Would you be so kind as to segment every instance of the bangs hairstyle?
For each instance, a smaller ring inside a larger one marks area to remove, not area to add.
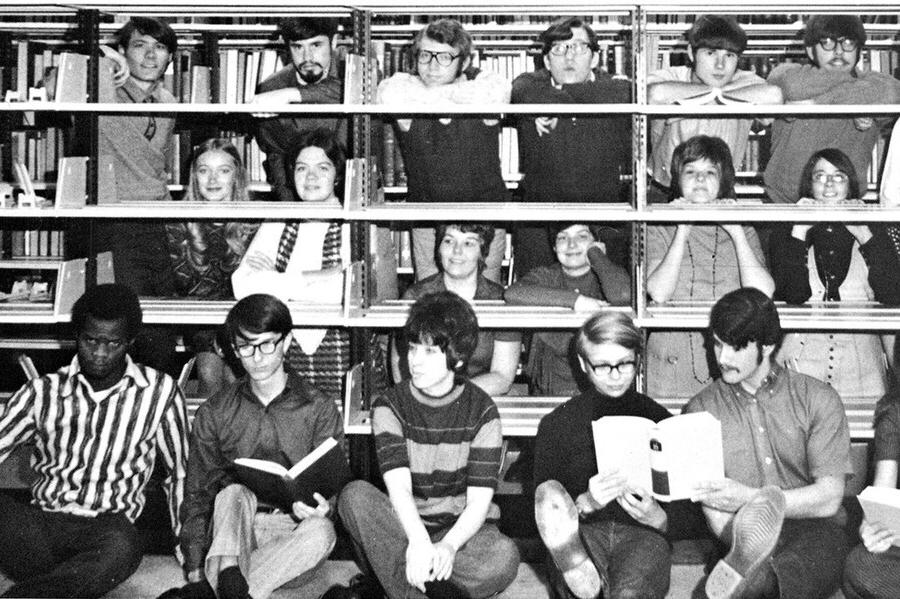
[[[423,343],[438,346],[446,355],[447,367],[457,375],[465,372],[468,362],[477,346],[479,329],[476,315],[470,304],[455,293],[448,291],[440,291],[422,296],[412,306],[406,322],[402,330],[402,335],[405,343]]]
[[[343,189],[346,155],[346,151],[333,130],[325,127],[321,127],[307,131],[302,135],[291,145],[286,154],[289,158],[285,165],[287,181],[294,183],[294,170],[297,159],[302,150],[309,147],[316,147],[321,148],[336,169],[335,182],[335,194],[339,199],[343,200]],[[294,192],[296,199],[300,200],[295,188]]]
[[[290,46],[290,42],[304,40],[323,35],[332,40],[336,34],[337,30],[337,24],[335,19],[311,17],[296,17],[283,19],[279,21],[278,28],[282,39],[286,46]]]
[[[435,228],[435,264],[442,270],[439,250],[442,240],[446,234],[447,230],[452,227],[457,229],[463,233],[474,233],[479,237],[480,245],[479,273],[484,268],[486,259],[489,253],[490,247],[495,235],[495,229],[492,225],[483,223],[470,223],[440,223]]]
[[[860,49],[866,44],[867,35],[861,19],[854,15],[833,15],[814,15],[809,19],[803,32],[803,42],[805,46],[810,47],[815,45],[824,38],[832,38],[837,39],[842,37],[854,40]]]
[[[411,64],[412,71],[416,73],[417,57],[420,49],[422,40],[426,37],[436,42],[451,46],[460,54],[459,63],[460,72],[472,53],[473,47],[472,37],[457,20],[444,18],[433,21],[417,32],[413,40],[411,48],[412,57]]]
[[[259,334],[270,332],[286,335],[292,330],[292,319],[289,308],[280,300],[270,294],[252,294],[238,301],[231,309],[226,317],[224,325],[228,340],[233,346],[242,333]]]
[[[812,198],[812,176],[818,159],[823,159],[848,176],[848,199],[860,199],[860,190],[858,174],[851,160],[842,151],[835,148],[827,148],[814,153],[809,159],[803,168],[799,188],[799,198]]]
[[[231,158],[234,174],[232,182],[231,199],[238,202],[249,201],[246,173],[239,152],[230,140],[222,138],[212,138],[203,142],[195,149],[190,167],[190,179],[188,188],[184,198],[185,201],[203,201],[197,181],[197,169],[199,159],[206,153],[212,151],[222,151]]]
[[[75,302],[71,315],[71,320],[76,336],[83,331],[88,315],[97,320],[108,321],[125,320],[126,334],[129,340],[134,339],[140,331],[142,324],[142,312],[138,297],[130,288],[120,284],[111,283],[98,285],[90,288]]]
[[[721,341],[738,350],[745,348],[749,343],[754,342],[760,345],[769,345],[777,347],[781,343],[782,333],[779,314],[772,299],[758,289],[751,287],[743,287],[728,293],[718,300],[711,310],[709,330],[711,337],[714,333]]]
[[[614,344],[634,352],[636,359],[640,357],[643,347],[643,336],[629,315],[621,312],[601,311],[593,315],[583,323],[576,334],[575,345],[578,355],[587,360],[587,345]]]
[[[670,171],[672,175],[670,187],[670,201],[683,196],[680,184],[680,179],[683,168],[687,165],[698,160],[706,159],[718,168],[720,172],[720,179],[719,198],[734,198],[735,171],[730,150],[726,143],[720,138],[703,135],[699,135],[690,138],[676,147],[673,153]]]
[[[150,17],[140,17],[136,16],[131,18],[125,25],[118,30],[114,36],[114,44],[122,48],[127,49],[131,39],[136,31],[140,34],[149,36],[166,46],[170,54],[174,54],[177,50],[177,37],[173,30],[166,22]]]
[[[747,45],[747,35],[734,18],[729,16],[711,15],[701,15],[685,35],[689,45],[695,53],[700,48],[721,49],[739,54],[743,53]]]
[[[594,52],[599,51],[599,46],[596,33],[592,28],[579,17],[568,17],[558,19],[551,24],[550,27],[541,33],[538,39],[542,47],[542,55],[546,56],[555,43],[572,39],[574,35],[571,29],[584,29],[587,35],[590,49]]]

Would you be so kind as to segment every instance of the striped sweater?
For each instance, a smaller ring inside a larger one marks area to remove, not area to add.
[[[502,434],[498,411],[490,396],[468,381],[455,387],[447,396],[437,398],[425,396],[405,380],[373,403],[373,431],[381,473],[397,468],[410,468],[413,494],[419,514],[428,528],[441,528],[452,525],[466,506],[467,487],[488,487],[496,490],[501,460]],[[488,522],[499,519],[499,508],[492,504],[487,516]]]

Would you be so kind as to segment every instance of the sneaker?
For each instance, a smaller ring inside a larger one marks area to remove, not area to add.
[[[539,533],[570,591],[580,599],[593,599],[599,595],[601,590],[601,579],[598,571],[589,556],[580,538],[577,508],[571,498],[560,483],[554,480],[548,480],[537,487],[535,494],[535,517]]]
[[[351,579],[348,586],[338,585],[333,585],[322,595],[321,599],[384,599],[384,595],[378,583],[372,578],[363,574],[358,574]]]
[[[778,487],[768,486],[759,491],[755,496],[736,513],[732,523],[732,531],[731,548],[728,554],[718,562],[706,581],[705,590],[709,599],[726,599],[737,596],[746,581],[772,553],[778,540],[784,519],[785,499],[783,492]]]

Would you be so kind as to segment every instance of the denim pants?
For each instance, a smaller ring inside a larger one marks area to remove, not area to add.
[[[0,493],[0,569],[16,583],[5,592],[5,597],[100,597],[116,587],[136,571],[141,562],[142,552],[138,533],[133,524],[122,514],[101,514],[94,518],[57,512],[47,512],[37,507],[20,503]]]
[[[819,599],[831,596],[840,586],[846,557],[849,547],[845,531],[833,518],[785,519],[774,553],[756,576],[752,577],[746,596],[751,597],[778,597],[782,599]],[[778,593],[773,587],[777,580]]]
[[[255,599],[267,599],[273,591],[312,570],[325,561],[335,545],[336,535],[332,522],[326,518],[309,517],[297,524],[289,514],[282,513],[266,514],[257,512],[257,499],[253,492],[243,485],[231,484],[216,495],[212,527],[212,541],[206,557],[205,570],[206,577],[212,587],[216,589],[222,557],[236,557],[239,569],[247,581],[250,595]]]
[[[427,596],[406,581],[406,560],[407,538],[387,496],[368,482],[359,480],[348,483],[339,497],[339,511],[343,524],[353,540],[358,564],[363,572],[374,574],[390,599],[422,598]],[[505,589],[517,576],[519,561],[519,554],[515,544],[492,524],[486,524],[457,552],[449,582],[464,595],[475,599],[491,596]],[[439,541],[448,530],[431,532],[432,541]]]
[[[607,599],[632,598],[663,599],[668,591],[670,582],[671,550],[668,541],[659,533],[644,527],[616,521],[581,522],[579,533],[590,557],[599,572],[603,586],[602,598]],[[570,592],[552,558],[547,561],[548,579],[556,597],[560,599],[573,599],[574,595]]]
[[[900,586],[900,547],[892,546],[884,553],[870,553],[863,544],[859,544],[852,551],[846,561],[844,571],[843,592],[847,599],[891,599],[897,597]]]
[[[420,281],[438,272],[438,267],[435,262],[436,232],[434,227],[420,228],[416,227],[411,229],[411,235],[412,255],[416,281]],[[495,234],[489,249],[483,274],[488,279],[501,284],[506,284],[502,279],[502,263],[506,248],[506,231],[501,228],[495,228]]]

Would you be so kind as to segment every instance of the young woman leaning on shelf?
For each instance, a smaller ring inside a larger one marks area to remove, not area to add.
[[[219,222],[204,220],[166,223],[168,247],[175,275],[176,292],[183,297],[212,300],[234,298],[230,277],[239,264],[258,225],[244,222]],[[237,148],[227,139],[212,138],[200,144],[194,154],[190,168],[190,177],[184,200],[215,202],[248,201],[246,173]],[[215,329],[192,330],[185,338],[197,357],[196,365],[199,382],[198,395],[208,397],[224,385],[234,381],[234,376],[221,357],[215,341]]]
[[[794,305],[811,301],[876,301],[890,305],[900,304],[900,261],[892,243],[882,225],[830,223],[782,225],[773,234],[770,241],[770,262],[776,286],[774,298]],[[801,331],[786,335],[777,359],[787,366],[825,381],[833,387],[845,401],[864,398],[869,406],[875,403],[886,391],[888,354],[884,349],[881,336],[877,334],[835,331],[827,333]],[[800,205],[835,205],[860,197],[859,179],[851,159],[839,149],[827,148],[813,154],[803,168],[799,189]]]
[[[284,301],[339,305],[342,297],[343,283],[343,265],[349,261],[349,235],[340,221],[304,220],[284,222],[266,222],[261,225],[239,266],[232,276],[235,297],[239,299],[254,293],[269,293]],[[301,200],[324,206],[340,204],[337,185],[343,178],[345,153],[332,130],[319,127],[303,135],[289,154],[295,188]],[[349,366],[349,334],[343,329],[300,328],[294,330],[294,339],[287,356],[287,370],[299,373],[323,392],[339,398],[344,375]]]
[[[676,224],[647,226],[647,291],[651,300],[657,302],[703,300],[715,300],[728,292],[741,287],[756,287],[771,297],[774,287],[773,281],[765,266],[765,260],[759,238],[753,228],[734,223],[708,225]],[[694,136],[676,147],[672,159],[671,202],[701,207],[734,197],[734,168],[729,148],[722,139],[706,136]],[[690,398],[713,379],[708,364],[703,332],[682,332],[654,331],[649,335],[647,356],[648,395],[660,398]]]
[[[437,225],[435,235],[437,243],[435,250],[435,259],[439,272],[411,286],[404,295],[404,299],[416,300],[428,293],[447,290],[452,291],[468,301],[487,300],[501,300],[503,296],[503,286],[486,278],[483,273],[495,231],[494,226],[476,223],[448,224]],[[480,329],[477,346],[467,365],[467,375],[472,382],[490,395],[502,395],[508,392],[513,382],[521,352],[521,335],[519,331]],[[405,340],[397,339],[391,353],[391,363],[394,380],[399,381],[408,378]]]

